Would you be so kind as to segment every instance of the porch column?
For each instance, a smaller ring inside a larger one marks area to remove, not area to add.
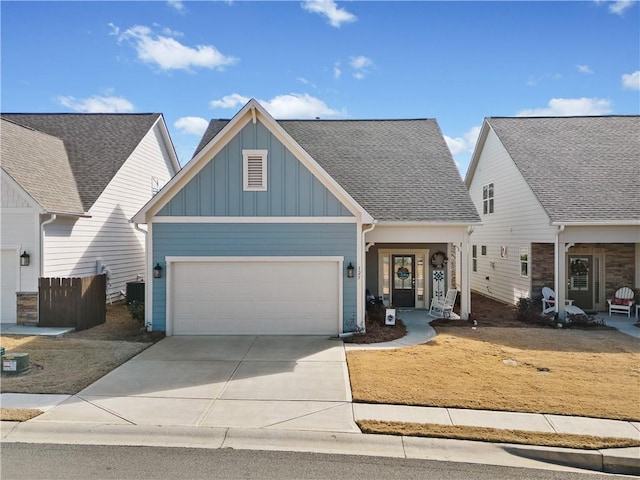
[[[565,245],[564,241],[561,237],[564,230],[564,225],[558,226],[558,231],[556,234],[556,240],[554,248],[555,269],[554,274],[554,290],[556,295],[555,308],[556,313],[563,315],[565,310],[566,290],[567,290],[566,279]]]
[[[470,233],[468,229],[464,234],[463,237],[460,253],[460,266],[461,276],[460,283],[461,289],[460,296],[461,294],[460,315],[461,319],[466,320],[469,318],[469,313],[471,310],[471,293],[470,289],[471,255],[469,254],[470,244]]]

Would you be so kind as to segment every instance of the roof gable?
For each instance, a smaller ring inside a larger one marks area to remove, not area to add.
[[[83,214],[84,209],[80,199],[63,142],[58,138],[14,123],[3,118],[0,127],[2,169],[32,198],[46,211],[58,213]]]
[[[596,223],[637,222],[640,218],[640,174],[638,169],[640,156],[640,116],[605,116],[601,117],[549,117],[487,118],[486,122],[498,137],[547,213],[552,223]]]
[[[133,221],[137,223],[144,223],[148,221],[148,216],[158,214],[207,164],[250,122],[256,123],[261,122],[269,133],[283,145],[311,174],[316,179],[354,216],[358,217],[363,223],[369,223],[373,221],[369,214],[311,157],[290,136],[266,111],[256,100],[252,99],[229,121],[225,121],[216,132],[213,137],[200,142],[199,149],[190,162],[153,198],[134,216]]]
[[[480,219],[459,174],[436,121],[432,119],[413,120],[282,120],[276,121],[300,146],[368,212],[377,220],[391,222],[467,223],[478,223]],[[227,121],[213,119],[199,144],[196,154],[223,129]]]
[[[143,138],[161,117],[159,113],[143,114],[31,114],[9,113],[2,114],[2,118],[61,139],[64,143],[75,185],[83,206],[83,211],[89,210]],[[50,184],[51,190],[60,188],[54,184]]]

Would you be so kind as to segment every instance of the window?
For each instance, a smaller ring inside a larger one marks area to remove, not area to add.
[[[486,256],[487,252],[487,247],[484,245],[482,245],[481,248],[481,255]]]
[[[477,272],[477,245],[473,245],[472,248],[472,270],[473,272]]]
[[[494,213],[494,186],[493,182],[483,186],[483,214]]]
[[[267,191],[267,150],[243,150],[243,175],[244,179],[243,184],[244,191]]]
[[[528,264],[528,248],[521,248],[520,251],[520,276],[523,277],[528,277],[528,269],[529,271]]]

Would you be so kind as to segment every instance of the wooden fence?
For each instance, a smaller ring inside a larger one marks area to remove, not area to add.
[[[106,275],[101,275],[78,278],[39,278],[39,327],[74,327],[79,331],[104,323],[106,319]]]

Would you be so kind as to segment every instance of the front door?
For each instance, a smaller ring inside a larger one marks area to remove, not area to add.
[[[593,255],[568,255],[568,277],[569,275],[568,285],[567,298],[573,300],[573,304],[584,310],[593,310],[594,286]]]
[[[395,307],[415,307],[415,255],[392,255],[393,273],[393,277],[392,302]]]

